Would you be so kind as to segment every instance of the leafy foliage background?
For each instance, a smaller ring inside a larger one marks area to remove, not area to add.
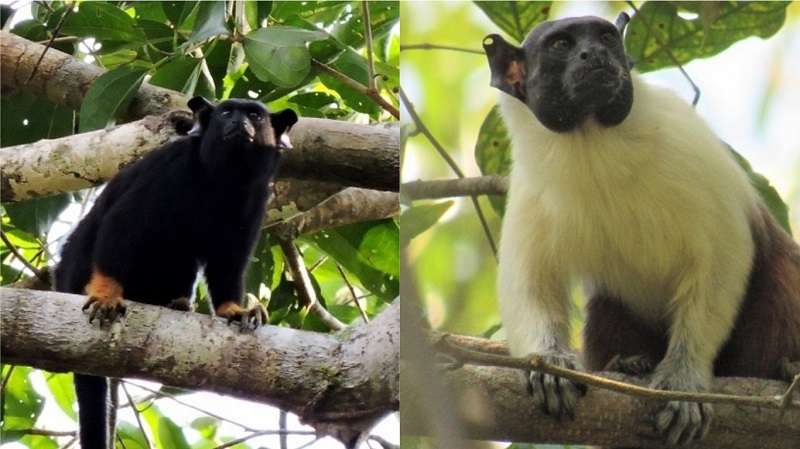
[[[378,103],[321,68],[322,64],[366,87],[369,81],[363,2],[334,1],[326,2],[198,2],[81,2],[77,10],[65,16],[66,2],[49,1],[30,4],[32,18],[16,23],[10,31],[32,41],[47,43],[60,26],[53,47],[108,70],[89,89],[78,113],[23,92],[3,96],[0,146],[4,147],[99,129],[121,119],[142,82],[219,101],[231,97],[257,98],[276,111],[290,106],[302,116],[370,123],[394,119]],[[398,257],[399,227],[394,219],[349,225],[301,237],[298,241],[320,302],[343,323],[356,323],[362,319],[346,283],[352,284],[368,317],[374,316],[398,295]],[[32,275],[8,248],[15,247],[31,266],[41,268],[57,263],[57,248],[71,225],[90,208],[96,189],[1,206],[3,241],[0,245],[0,281],[6,286]],[[68,440],[47,435],[31,436],[25,430],[53,426],[41,420],[45,404],[55,403],[68,419],[76,420],[71,374],[44,373],[30,368],[3,365],[2,440],[39,448],[58,447]],[[292,281],[287,278],[281,251],[265,230],[256,248],[246,280],[246,291],[268,306],[271,324],[324,332],[329,329],[298,305]],[[230,426],[221,431],[222,420],[202,415],[186,423],[162,410],[152,394],[138,407],[144,410],[145,426],[157,447],[212,447],[240,436],[229,433]],[[396,90],[399,85],[399,2],[369,2],[369,13],[377,88],[385,101],[397,108]],[[135,421],[123,421],[118,432],[127,449],[147,446]],[[198,312],[211,313],[202,282],[198,288]],[[187,392],[164,388],[160,391],[183,397]],[[263,427],[277,427],[277,422],[260,422]],[[12,9],[4,5],[3,23]],[[45,388],[32,388],[37,382]],[[250,447],[246,442],[235,447]]]

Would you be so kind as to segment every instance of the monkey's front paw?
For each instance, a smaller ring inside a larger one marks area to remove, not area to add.
[[[695,440],[702,439],[709,430],[713,413],[713,407],[709,404],[681,401],[671,401],[656,414],[654,423],[656,432],[661,435],[666,445],[685,445]],[[652,387],[658,389],[677,391],[699,392],[704,391],[700,388],[694,388],[685,384],[676,389],[675,379],[653,383]]]
[[[234,321],[238,321],[243,329],[252,323],[256,329],[260,325],[267,323],[268,319],[268,314],[263,305],[259,304],[249,309],[245,309],[233,301],[228,301],[216,309],[216,314],[227,319],[228,324]]]
[[[544,412],[559,419],[564,415],[574,420],[578,399],[586,394],[588,388],[582,384],[577,384],[569,380],[546,374],[530,371],[523,371],[527,384],[528,390],[534,397],[535,402],[541,407]],[[567,351],[560,351],[542,355],[546,362],[573,370],[583,370],[575,354]]]
[[[89,310],[89,323],[92,323],[95,318],[99,319],[101,327],[106,323],[112,323],[120,316],[124,315],[126,311],[126,307],[123,298],[119,296],[110,297],[104,296],[100,297],[92,295],[89,295],[82,308],[83,311]]]

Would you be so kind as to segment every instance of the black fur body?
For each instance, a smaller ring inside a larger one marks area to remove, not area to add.
[[[265,213],[269,183],[279,162],[281,137],[298,119],[291,109],[272,115],[261,103],[250,100],[228,100],[216,106],[197,96],[188,103],[194,113],[196,124],[190,135],[156,150],[122,170],[107,184],[90,211],[81,221],[64,245],[55,275],[55,290],[90,295],[84,309],[91,308],[91,319],[99,317],[101,322],[112,321],[125,310],[122,298],[143,303],[188,310],[199,269],[203,269],[213,305],[218,315],[248,323],[262,324],[267,317],[262,308],[242,309],[243,275]],[[107,430],[108,387],[106,378],[75,374],[75,381],[80,413],[81,444],[84,449],[106,449],[109,443]]]

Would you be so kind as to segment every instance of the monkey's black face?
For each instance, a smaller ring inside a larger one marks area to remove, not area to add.
[[[189,101],[189,108],[194,112],[195,126],[188,134],[201,139],[199,149],[201,160],[209,169],[220,170],[237,170],[244,171],[271,170],[282,148],[290,148],[287,132],[298,120],[295,112],[289,109],[273,114],[259,101],[244,99],[229,99],[215,106],[202,97],[196,97]]]
[[[483,42],[492,73],[491,85],[525,103],[544,126],[555,132],[568,132],[582,125],[591,117],[604,126],[613,126],[622,122],[630,111],[633,99],[633,91],[630,75],[630,65],[624,50],[620,30],[613,24],[597,17],[581,17],[545,22],[534,28],[525,39],[521,48],[511,45],[498,35],[489,35]]]

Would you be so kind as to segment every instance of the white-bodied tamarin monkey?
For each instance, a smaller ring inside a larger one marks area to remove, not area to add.
[[[635,73],[623,47],[622,32],[626,19],[614,24],[594,16],[544,22],[531,31],[520,49],[494,34],[483,40],[492,74],[491,85],[502,91],[500,106],[513,144],[509,196],[502,230],[498,287],[501,313],[512,355],[540,354],[552,363],[575,369],[601,370],[615,357],[641,356],[655,361],[652,388],[690,392],[707,392],[712,376],[778,377],[780,359],[800,360],[800,248],[772,217],[730,152],[689,104],[670,91],[647,84]],[[676,401],[670,402],[655,415],[654,426],[668,444],[682,444],[702,437],[710,427],[711,405]],[[536,400],[549,414],[572,416],[584,387],[552,376],[529,371],[525,377]],[[570,349],[570,287],[573,281],[582,282],[587,298],[582,358]]]

